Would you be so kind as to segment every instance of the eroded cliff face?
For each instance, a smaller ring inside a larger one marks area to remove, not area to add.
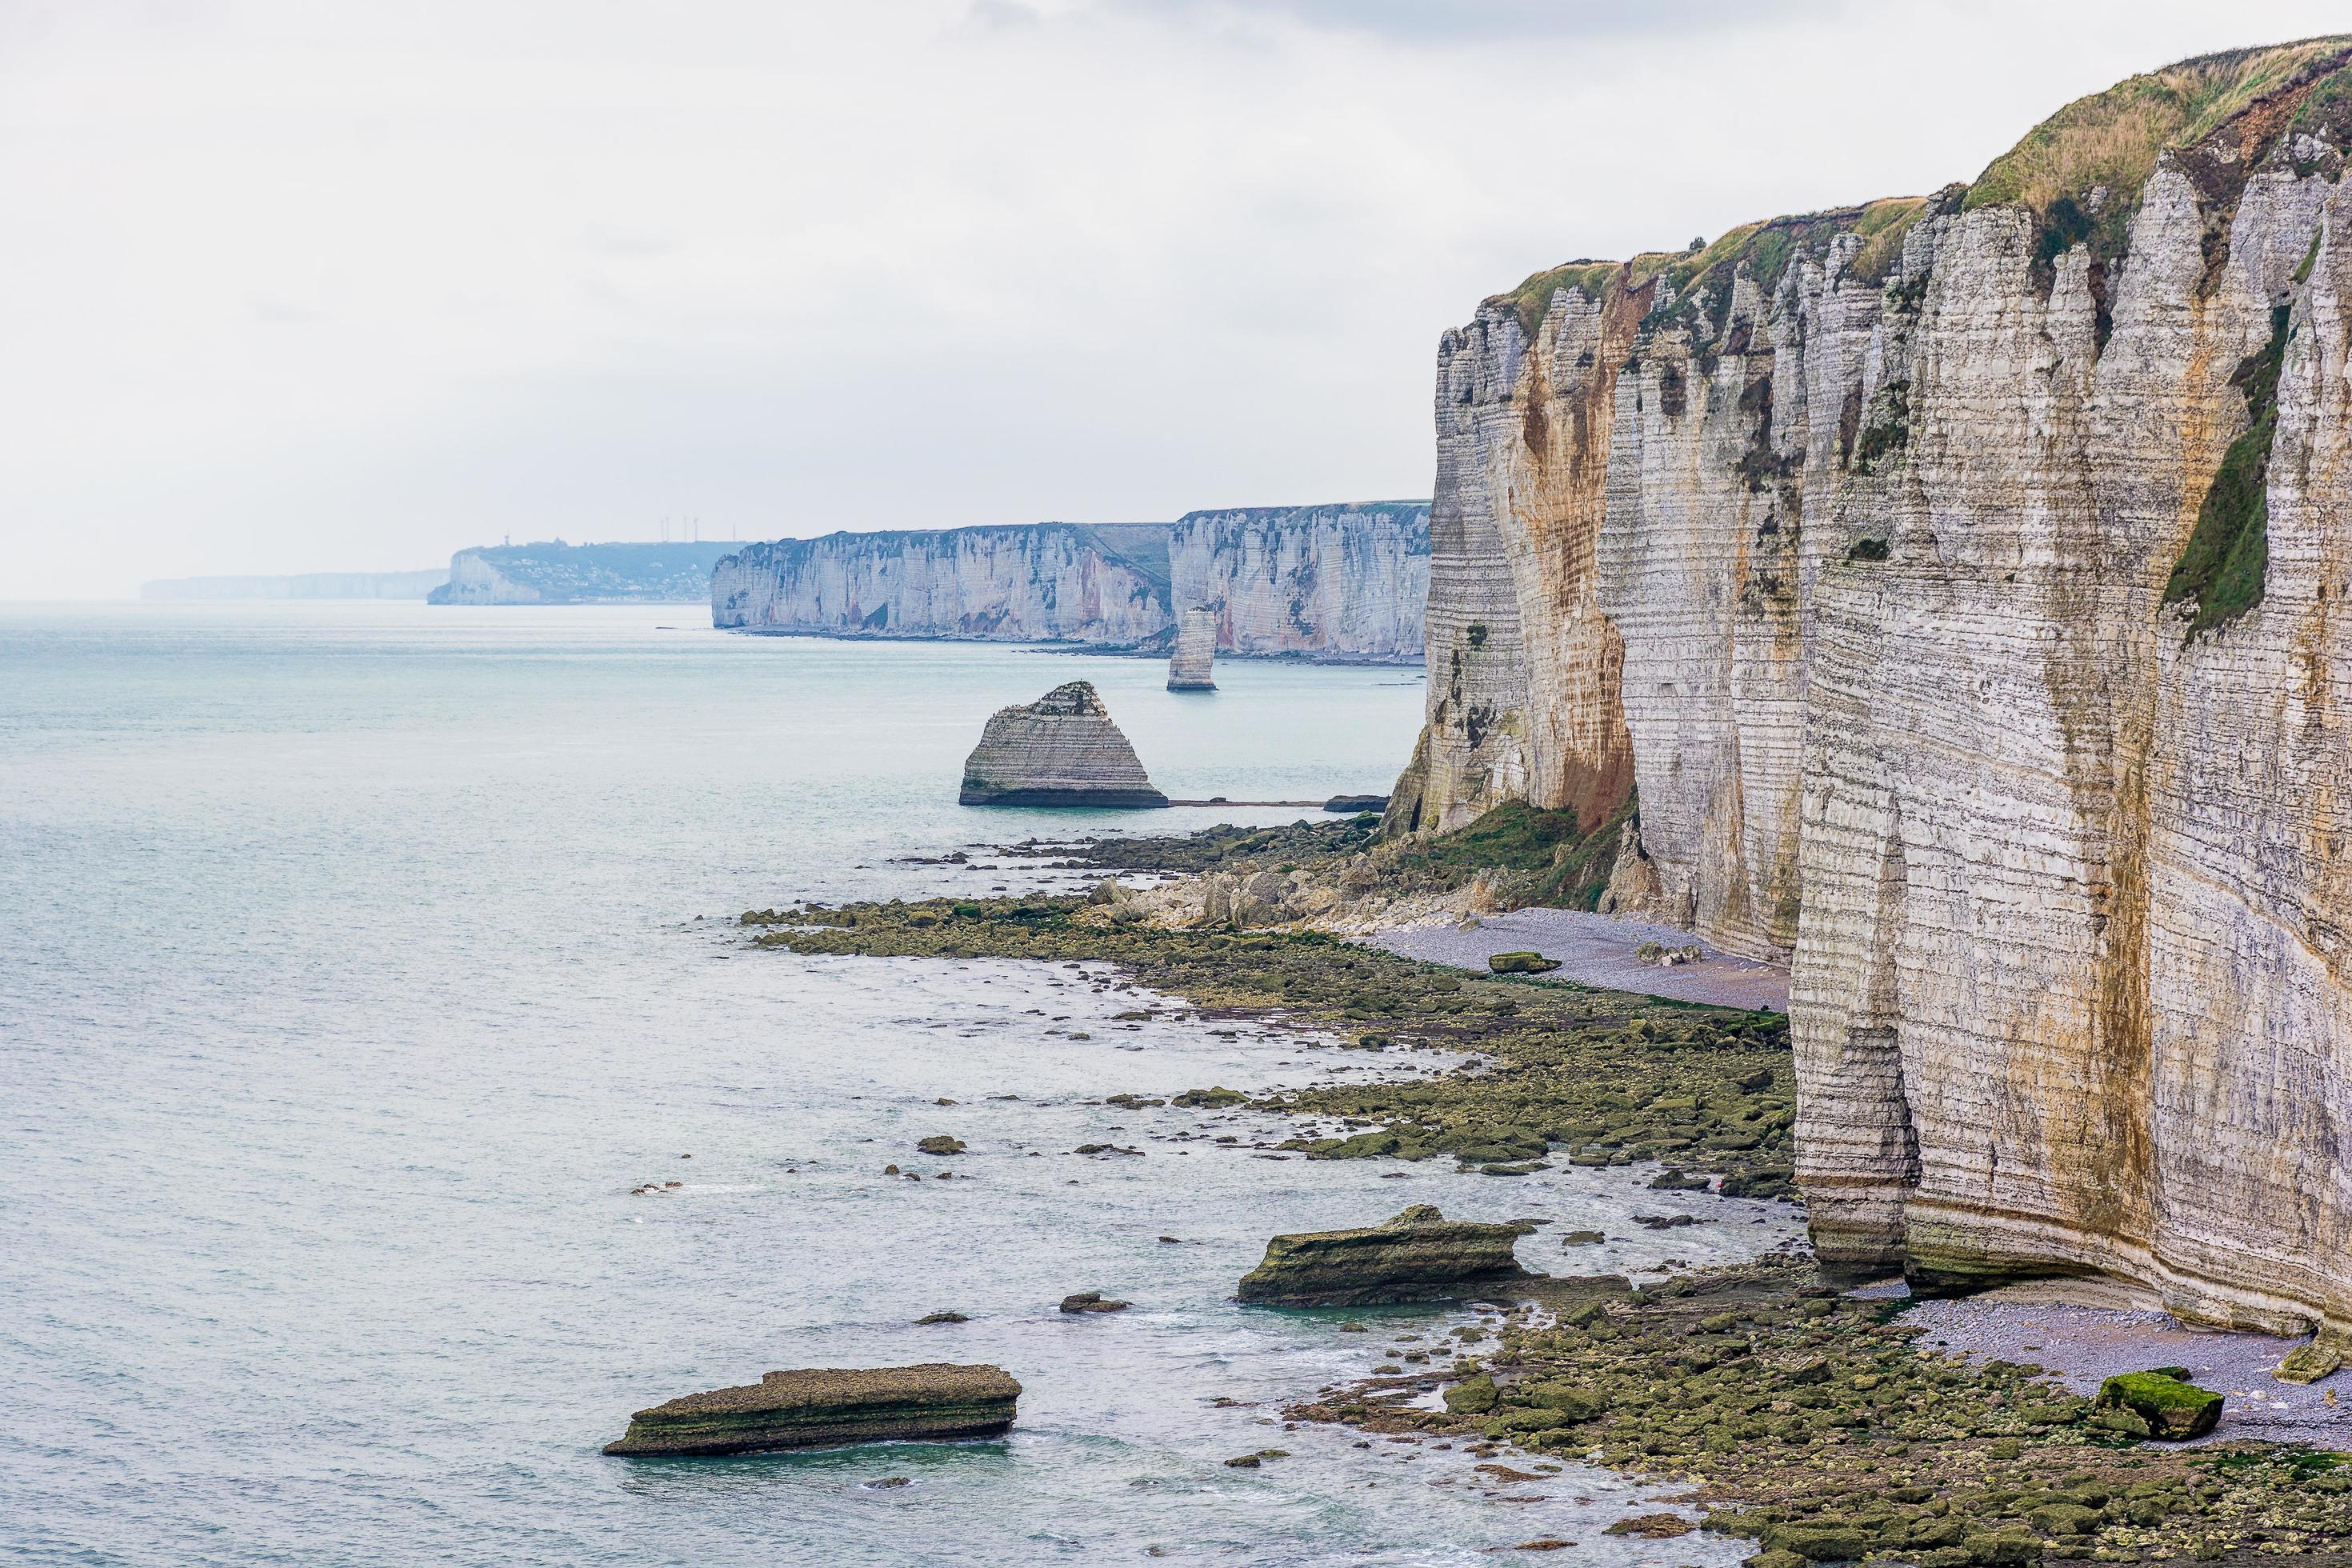
[[[1222,604],[1217,649],[1244,655],[1294,654],[1370,662],[1418,660],[1423,647],[1423,615],[1429,594],[1429,508],[1425,502],[1405,502],[1194,511],[1177,521],[1169,545],[1169,570],[1176,604]]]
[[[813,540],[783,540],[751,545],[718,562],[709,583],[714,626],[856,637],[933,637],[1130,645],[1165,635],[1171,626],[1163,552],[1155,563],[1147,542],[1107,538],[1113,531],[1049,523],[1017,527],[834,534]]]
[[[2342,622],[2352,579],[2352,382],[2347,382],[2352,71],[2342,40],[2193,60],[2068,108],[1967,188],[1739,230],[1703,252],[1541,274],[1441,343],[1428,730],[1392,808],[1392,831],[1452,826],[1509,797],[1601,815],[1639,790],[1628,898],[1742,952],[1790,956],[1801,1094],[1800,1169],[1824,1258],[1949,1285],[2039,1272],[2102,1271],[2147,1283],[2188,1316],[2274,1328],[2352,1323],[2352,658]]]
[[[709,583],[715,626],[838,636],[1066,641],[1166,652],[1181,606],[1220,604],[1215,652],[1369,662],[1414,662],[1422,656],[1422,613],[1428,595],[1429,550],[1426,503],[1396,502],[1193,512],[1173,524],[1081,525],[1055,523],[947,531],[847,533],[755,544],[719,562]]]

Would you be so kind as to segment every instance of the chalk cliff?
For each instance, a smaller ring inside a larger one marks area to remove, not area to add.
[[[1185,609],[1178,623],[1167,684],[1169,690],[1214,690],[1213,660],[1218,639],[1219,624],[1223,606],[1220,605],[1201,605]]]
[[[1412,661],[1421,657],[1423,607],[1428,594],[1429,542],[1425,502],[1378,503],[1192,512],[1172,524],[1080,525],[1065,523],[831,535],[750,545],[718,562],[709,584],[715,626],[853,637],[1067,641],[1155,653],[1170,650],[1181,606],[1220,602],[1217,652],[1366,661]]]
[[[1066,682],[1034,703],[1003,708],[988,720],[982,740],[966,761],[959,804],[1046,806],[1165,807],[1171,801],[1152,784],[1129,742],[1112,721],[1090,681]]]
[[[850,636],[1025,641],[1048,640],[1128,647],[1166,635],[1170,626],[1166,524],[1099,527],[1048,522],[1033,526],[834,534],[813,540],[782,540],[749,546],[718,562],[709,583],[714,626]]]
[[[2341,179],[2352,136],[2352,40],[2332,39],[2193,59],[2067,107],[1967,186],[1743,227],[1696,251],[1559,267],[1489,302],[1440,342],[1426,731],[1390,808],[1390,831],[1431,833],[1519,797],[1599,822],[1632,796],[1640,805],[1612,885],[1621,904],[1675,920],[1738,952],[1791,959],[1802,1180],[1823,1257],[1860,1267],[1903,1261],[1925,1286],[2043,1272],[2105,1272],[2144,1283],[2188,1316],[2277,1328],[2352,1324],[2352,205]]]
[[[1421,657],[1430,572],[1429,505],[1423,501],[1193,511],[1177,521],[1169,546],[1169,569],[1175,604],[1221,604],[1218,650],[1246,655],[1297,654],[1370,662],[1410,661]]]

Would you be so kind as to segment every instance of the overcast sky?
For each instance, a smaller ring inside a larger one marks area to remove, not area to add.
[[[698,517],[706,539],[1059,519],[1157,521],[1199,507],[1427,495],[1433,342],[1486,296],[1560,259],[1676,247],[1740,221],[1965,180],[2063,101],[2177,57],[2343,26],[2326,4],[2157,0],[0,0],[0,597],[115,597],[165,574],[415,568],[473,542],[656,537],[663,520]]]

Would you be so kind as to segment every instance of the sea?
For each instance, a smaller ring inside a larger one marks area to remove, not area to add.
[[[1087,678],[1171,796],[1292,801],[1386,789],[1410,753],[1423,707],[1419,670],[1225,661],[1214,694],[1167,693],[1161,664],[1012,646],[768,637],[713,631],[698,606],[478,607],[288,603],[0,605],[0,1561],[66,1563],[1026,1564],[1118,1563],[1476,1564],[1533,1539],[1579,1542],[1547,1562],[1731,1563],[1739,1542],[1605,1535],[1670,1492],[1580,1464],[1512,1481],[1459,1449],[1284,1422],[1285,1405],[1444,1341],[1471,1308],[1301,1312],[1238,1307],[1234,1287],[1274,1233],[1370,1223],[1419,1202],[1466,1217],[1543,1217],[1521,1260],[1549,1271],[1651,1271],[1763,1250],[1795,1233],[1786,1207],[1699,1197],[1707,1224],[1654,1233],[1629,1222],[1661,1200],[1625,1173],[1563,1168],[1513,1181],[1423,1165],[1307,1162],[1272,1147],[1293,1131],[1262,1113],[1109,1106],[1105,1096],[1305,1084],[1428,1068],[1292,1026],[1205,1017],[1133,988],[1108,966],[797,956],[747,947],[737,915],[793,901],[1076,885],[990,848],[1031,837],[1295,820],[1295,807],[1062,812],[959,807],[960,764],[992,710]],[[696,1460],[605,1458],[634,1410],[775,1368],[994,1362],[1024,1384],[1017,1428],[1001,1440]],[[1090,1289],[1132,1303],[1118,1314],[1062,1314],[1061,1298]],[[1589,1226],[1619,1239],[1569,1254],[1553,1238]],[[951,1162],[914,1152],[940,1132],[970,1146]]]

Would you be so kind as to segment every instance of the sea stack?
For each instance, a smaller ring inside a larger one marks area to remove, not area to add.
[[[1238,1299],[1244,1303],[1292,1306],[1350,1306],[1455,1298],[1514,1285],[1535,1277],[1518,1265],[1513,1253],[1516,1238],[1535,1229],[1526,1220],[1495,1224],[1446,1220],[1433,1205],[1413,1205],[1381,1226],[1349,1230],[1274,1236],[1262,1263],[1239,1281]]]
[[[718,1456],[763,1450],[843,1446],[896,1440],[948,1440],[999,1435],[1012,1426],[1022,1385],[999,1367],[985,1364],[928,1363],[881,1369],[808,1369],[768,1372],[760,1383],[689,1394],[634,1414],[625,1436],[603,1450],[615,1456]]]
[[[1151,784],[1129,742],[1112,721],[1091,683],[1080,679],[1059,686],[1034,704],[1003,708],[989,720],[980,743],[967,759],[959,799],[965,805],[1123,807],[1166,807],[1170,799]]]
[[[1177,629],[1167,684],[1169,690],[1215,690],[1213,669],[1220,616],[1219,606],[1201,604],[1185,611]]]

